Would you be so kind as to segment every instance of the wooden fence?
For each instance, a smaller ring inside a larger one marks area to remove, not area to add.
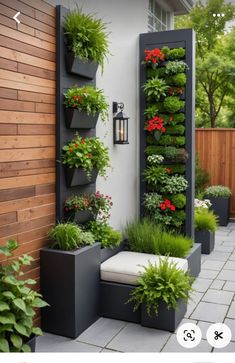
[[[202,166],[210,173],[211,179],[211,185],[215,185],[219,184],[227,186],[231,189],[233,194],[231,204],[231,216],[235,216],[235,129],[209,129],[196,129],[196,151],[198,152]]]
[[[55,33],[55,8],[41,0],[0,0],[0,245],[4,244],[7,239],[16,238],[20,246],[16,254],[28,253],[34,257],[35,261],[27,272],[28,276],[37,280],[39,289],[39,249],[47,243],[46,235],[49,228],[55,221],[55,92],[56,88],[55,75],[56,64],[55,59],[56,54]],[[20,10],[19,25],[11,18]]]

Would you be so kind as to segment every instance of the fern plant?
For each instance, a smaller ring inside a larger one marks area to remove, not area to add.
[[[108,33],[106,29],[106,24],[103,23],[101,19],[94,18],[94,14],[84,14],[81,9],[77,7],[77,9],[69,12],[65,18],[64,25],[65,34],[67,39],[68,44],[68,48],[73,52],[75,56],[85,61],[91,60],[94,62],[99,64],[103,70],[105,56],[106,58],[109,53],[108,38]]]
[[[170,262],[167,258],[160,260],[159,265],[149,263],[149,266],[143,266],[144,271],[138,281],[138,286],[131,292],[131,297],[128,302],[134,302],[134,312],[139,308],[141,304],[145,304],[147,313],[150,317],[153,312],[157,315],[160,302],[165,302],[168,309],[176,309],[179,300],[183,300],[186,304],[188,301],[190,296],[190,292],[192,292],[192,278],[188,273],[178,269],[176,263]]]

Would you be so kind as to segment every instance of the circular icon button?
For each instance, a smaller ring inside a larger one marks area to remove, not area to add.
[[[208,343],[212,346],[216,348],[223,348],[229,344],[231,340],[232,336],[230,328],[225,324],[221,323],[215,323],[217,324],[213,324],[208,328],[206,336],[207,338]]]
[[[177,340],[179,344],[185,348],[186,348],[190,349],[195,347],[200,343],[202,338],[202,334],[200,328],[196,325],[192,323],[185,323],[178,328],[177,333]]]

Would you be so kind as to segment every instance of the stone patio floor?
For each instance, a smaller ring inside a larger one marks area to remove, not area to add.
[[[195,290],[182,323],[190,322],[195,323],[199,326],[202,332],[202,341],[196,348],[190,349],[185,349],[178,344],[175,334],[164,331],[146,328],[139,325],[111,319],[101,318],[74,340],[67,338],[46,333],[41,337],[37,338],[36,352],[150,352],[210,352],[214,351],[219,352],[235,352],[235,223],[229,223],[228,227],[222,227],[216,232],[215,249],[210,255],[202,255],[202,269],[200,274],[194,283]],[[206,332],[209,326],[217,322],[223,322],[229,326],[232,332],[232,340],[228,346],[222,349],[215,349],[210,346],[206,339]]]

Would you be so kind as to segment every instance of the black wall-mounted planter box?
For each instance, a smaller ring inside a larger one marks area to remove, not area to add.
[[[91,80],[95,78],[98,67],[98,64],[93,62],[89,60],[85,62],[80,59],[74,57],[73,53],[67,52],[66,51],[65,57],[66,69],[68,73],[74,74]]]
[[[93,213],[90,211],[86,210],[83,210],[79,211],[75,212],[77,213],[70,212],[66,212],[65,216],[66,218],[66,220],[77,222],[78,224],[82,224],[86,223],[90,221],[94,221],[96,219],[97,215],[97,213]]]
[[[105,261],[118,253],[124,250],[126,242],[125,240],[121,242],[120,245],[114,248],[101,248],[101,263]]]
[[[67,128],[74,129],[91,129],[95,128],[98,120],[99,115],[97,112],[95,116],[91,115],[89,115],[84,111],[79,111],[76,109],[65,108],[65,120]]]
[[[219,225],[222,226],[227,226],[228,222],[229,222],[230,206],[230,196],[229,198],[225,197],[215,197],[207,196],[205,195],[204,199],[208,199],[211,201],[212,205],[212,207],[211,207],[214,212],[219,218]]]
[[[64,169],[67,187],[71,187],[88,184],[95,183],[98,174],[98,170],[97,169],[93,169],[89,178],[88,177],[86,171],[85,171],[81,168],[77,168],[79,169],[65,167]]]
[[[127,321],[135,323],[140,323],[141,318],[140,313],[140,309],[134,312],[133,309],[133,303],[126,303],[130,298],[130,293],[136,286],[131,285],[115,283],[111,282],[101,281],[100,284],[100,291],[101,295],[100,306],[100,315],[104,317],[114,319]]]
[[[174,332],[183,318],[187,310],[187,304],[181,300],[179,300],[178,303],[176,310],[172,309],[168,309],[166,303],[162,301],[159,305],[158,310],[158,315],[155,315],[154,311],[152,311],[151,316],[148,315],[146,309],[145,304],[142,304],[141,309],[141,325],[147,327],[152,328]]]
[[[75,251],[64,251],[45,248],[41,250],[41,291],[44,298],[51,306],[42,309],[42,329],[47,332],[72,338],[76,338],[79,335],[99,318],[99,307],[100,295],[99,291],[100,249],[100,244],[97,243],[91,246],[87,246]]]
[[[195,242],[199,244],[201,244],[201,250],[202,254],[209,254],[214,250],[215,242],[215,232],[211,232],[206,230],[195,230]]]
[[[185,258],[187,259],[188,263],[188,269],[191,276],[196,277],[198,276],[201,270],[201,245],[199,244],[194,244],[192,248],[190,250],[188,254]]]

